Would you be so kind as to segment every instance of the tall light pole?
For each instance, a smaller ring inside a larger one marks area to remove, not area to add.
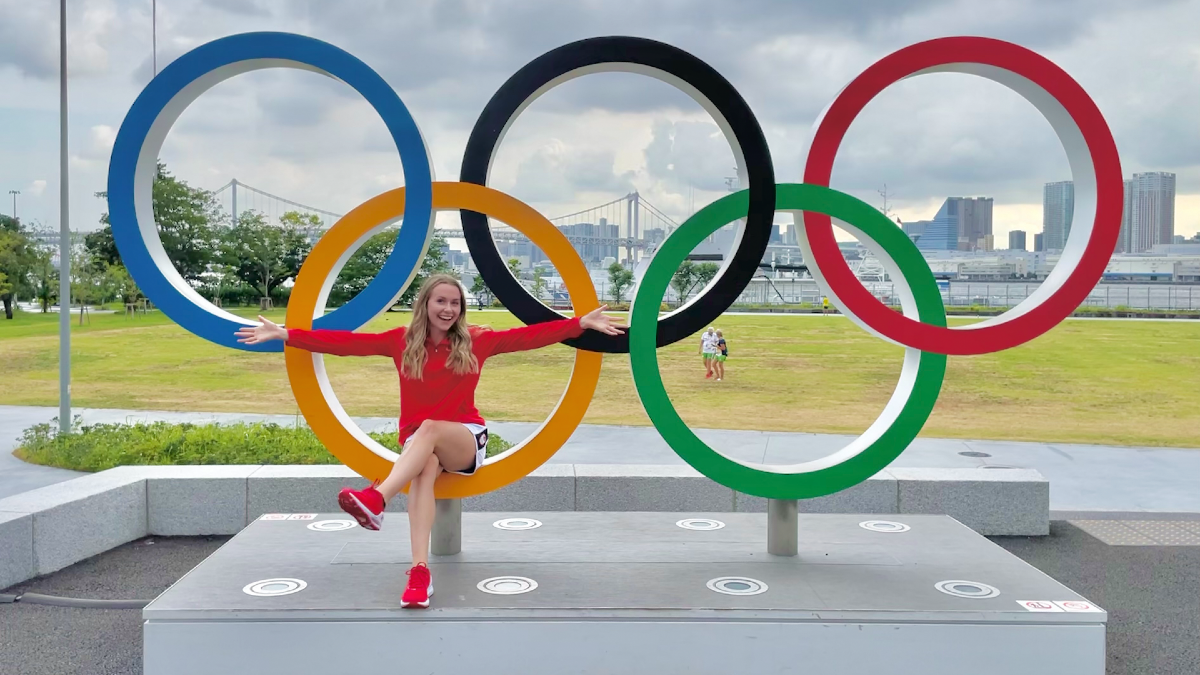
[[[15,222],[17,219],[17,196],[21,191],[13,189],[15,190],[9,190],[9,194],[11,194],[13,199],[12,216]]]
[[[59,424],[61,432],[69,432],[71,428],[70,379],[70,263],[71,243],[69,221],[68,122],[67,18],[66,11],[66,0],[60,0],[60,218],[60,257],[59,318],[60,356],[59,371],[60,399]]]

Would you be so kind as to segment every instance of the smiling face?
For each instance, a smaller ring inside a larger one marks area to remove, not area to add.
[[[430,326],[440,332],[448,332],[462,312],[462,294],[456,284],[442,283],[434,287],[431,291],[426,306],[428,319]]]

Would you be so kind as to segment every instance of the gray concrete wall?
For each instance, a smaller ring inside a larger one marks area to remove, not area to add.
[[[0,499],[0,589],[57,570],[143,536],[229,535],[266,513],[325,513],[338,511],[336,495],[341,486],[364,487],[367,482],[345,466],[244,466],[121,467]],[[895,468],[883,471],[861,484],[830,496],[800,502],[801,512],[883,514],[911,513],[948,514],[983,535],[1046,535],[1049,530],[1049,483],[1036,470],[936,469]],[[463,510],[497,512],[580,511],[663,511],[685,513],[764,512],[765,499],[738,493],[703,476],[688,466],[547,464],[516,483],[495,492],[463,500]],[[390,512],[406,508],[402,495],[387,505]]]

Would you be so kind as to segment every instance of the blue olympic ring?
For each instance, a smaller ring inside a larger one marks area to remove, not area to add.
[[[356,90],[381,116],[401,155],[406,192],[406,212],[393,251],[375,278],[353,300],[314,321],[315,328],[352,330],[362,326],[392,304],[418,270],[433,232],[432,175],[427,147],[409,111],[393,89],[365,63],[341,49],[320,40],[288,33],[262,32],[235,35],[204,44],[178,58],[158,74],[139,95],[123,121],[115,142],[108,175],[108,197],[113,237],[127,269],[145,295],[169,317],[190,332],[223,346],[252,351],[282,351],[281,341],[252,345],[238,344],[234,332],[249,323],[210,304],[183,279],[164,252],[153,217],[152,188],[159,152],[166,134],[187,105],[217,83],[241,73],[271,67],[288,67],[311,70],[336,78]]]

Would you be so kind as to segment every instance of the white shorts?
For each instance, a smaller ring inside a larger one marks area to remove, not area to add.
[[[483,464],[486,458],[486,451],[488,439],[488,432],[485,425],[463,423],[462,426],[466,427],[475,437],[477,447],[475,461],[473,465],[461,471],[446,471],[449,473],[454,473],[462,475],[473,475]],[[404,443],[404,450],[412,439],[411,437]]]

